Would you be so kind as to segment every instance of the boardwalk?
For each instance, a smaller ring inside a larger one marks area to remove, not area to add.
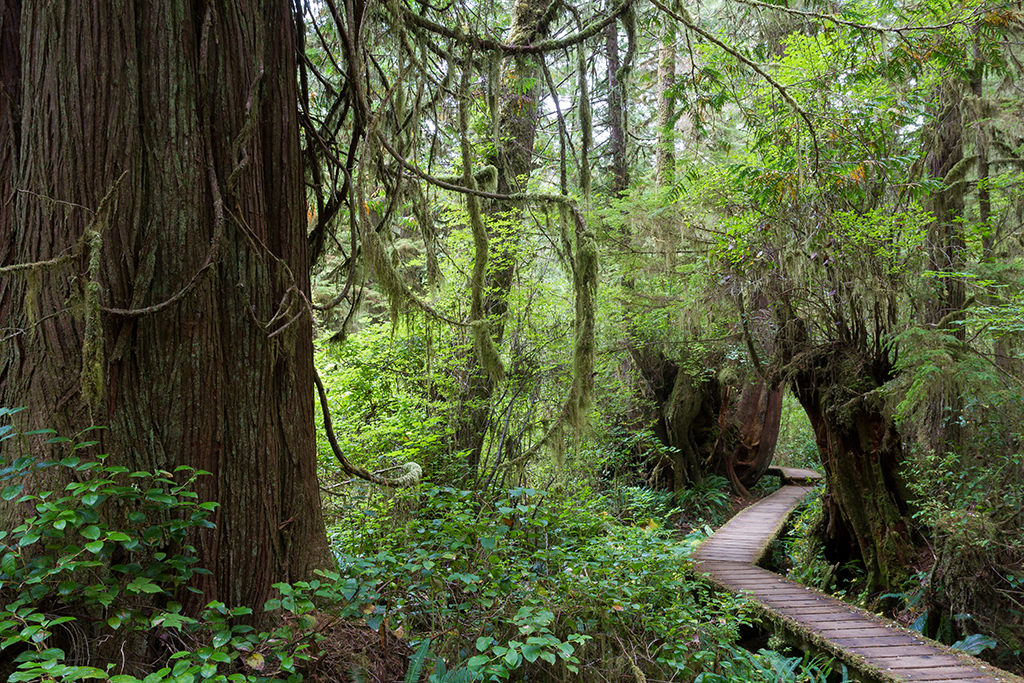
[[[699,571],[707,573],[712,581],[725,589],[742,594],[758,605],[765,616],[804,646],[827,653],[857,672],[860,677],[877,681],[920,681],[930,683],[1024,683],[1024,679],[1011,675],[974,658],[950,649],[870,613],[824,595],[756,566],[792,511],[811,489],[805,486],[784,486],[767,498],[737,515],[700,546],[693,556]],[[786,480],[807,480],[815,478],[804,472],[776,472]]]

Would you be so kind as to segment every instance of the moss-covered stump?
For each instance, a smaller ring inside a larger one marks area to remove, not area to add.
[[[999,525],[985,513],[964,511],[936,531],[936,561],[933,566],[925,597],[928,611],[925,627],[927,635],[949,642],[977,634],[993,638],[997,645],[985,649],[980,656],[994,664],[1020,673],[1024,668],[1021,655],[1024,650],[1024,613],[1021,597],[1024,592],[1024,556],[1003,541]]]

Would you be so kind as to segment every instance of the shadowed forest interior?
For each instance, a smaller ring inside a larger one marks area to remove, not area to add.
[[[0,674],[9,681],[491,681],[842,681],[854,675],[843,664],[785,641],[744,598],[718,588],[693,567],[692,551],[734,514],[780,488],[772,466],[813,469],[823,477],[768,552],[768,568],[1017,675],[1024,673],[1024,92],[1024,7],[1004,0],[608,0],[449,0],[138,1],[108,6],[0,0]]]

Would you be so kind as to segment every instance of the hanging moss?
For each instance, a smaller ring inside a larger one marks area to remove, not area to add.
[[[504,379],[504,367],[491,337],[491,326],[485,317],[483,301],[487,262],[489,255],[489,239],[483,219],[478,198],[470,193],[466,198],[474,246],[474,265],[471,286],[471,316],[470,326],[473,333],[475,355],[480,366],[493,383]],[[477,189],[477,178],[471,173],[472,155],[468,137],[468,70],[463,74],[459,116],[461,149],[463,166],[463,184],[471,189]],[[484,168],[486,181],[497,180],[497,169],[491,166]]]
[[[948,171],[943,179],[947,191],[956,185],[961,184],[969,171],[978,160],[978,156],[968,156],[963,158],[959,161]]]
[[[486,165],[472,174],[475,181],[476,185],[473,189],[479,189],[488,192],[495,192],[497,188],[498,173],[497,168],[493,165]],[[440,176],[437,178],[443,182],[455,185],[462,185],[464,182],[464,175],[460,175]]]
[[[420,482],[422,475],[422,467],[418,464],[414,462],[406,462],[401,466],[402,472],[400,476],[389,481],[389,485],[396,488],[401,488],[413,486]]]
[[[596,244],[578,207],[570,203],[565,203],[575,228],[575,259],[571,260],[576,303],[575,340],[573,359],[573,379],[562,408],[543,436],[520,456],[508,462],[507,466],[521,465],[539,454],[542,449],[549,448],[555,461],[559,465],[564,452],[566,427],[570,427],[578,435],[586,426],[593,388],[595,345],[595,304],[598,281],[598,261]]]
[[[41,287],[40,278],[40,274],[38,270],[32,269],[25,272],[25,282],[24,309],[27,318],[29,334],[34,335],[38,318],[36,311],[36,304],[38,295]]]
[[[405,284],[402,280],[381,241],[379,235],[369,219],[363,219],[362,247],[370,264],[374,279],[388,299],[390,307],[390,316],[392,321],[396,321],[400,311],[404,309],[409,297],[409,293]]]
[[[0,267],[0,275],[5,276],[22,274],[26,284],[24,298],[25,302],[24,309],[28,319],[28,326],[29,334],[33,334],[37,319],[35,308],[35,302],[41,286],[40,274],[45,270],[54,269],[77,259],[82,251],[72,252],[46,261],[14,264],[8,266]]]
[[[470,322],[474,340],[474,348],[478,362],[489,378],[494,382],[499,382],[503,380],[505,375],[504,365],[494,344],[491,332],[491,327],[488,321],[483,318]]]
[[[99,404],[102,398],[103,385],[104,346],[100,310],[101,288],[99,280],[100,261],[102,245],[101,233],[94,230],[87,233],[89,262],[89,279],[86,285],[84,302],[85,336],[82,352],[81,389],[84,400],[94,414],[98,412]]]

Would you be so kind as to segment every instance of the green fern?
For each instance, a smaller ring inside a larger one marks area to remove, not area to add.
[[[430,638],[423,641],[418,649],[409,662],[405,678],[405,683],[418,683],[421,671],[425,660],[428,654],[430,643]]]
[[[465,667],[451,671],[447,671],[446,665],[443,659],[439,657],[436,661],[434,673],[430,676],[429,683],[473,683],[479,679],[479,674]]]

